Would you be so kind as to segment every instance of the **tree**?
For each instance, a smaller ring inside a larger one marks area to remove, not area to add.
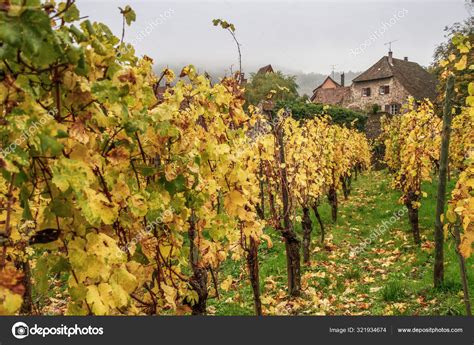
[[[266,99],[267,95],[273,94],[272,98],[274,101],[287,100],[294,100],[298,97],[297,88],[298,88],[294,76],[285,76],[282,72],[278,71],[274,73],[257,73],[251,74],[252,78],[251,82],[245,86],[245,98],[248,105],[258,105],[262,100]]]

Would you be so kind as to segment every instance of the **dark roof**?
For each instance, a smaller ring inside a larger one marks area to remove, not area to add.
[[[338,105],[342,105],[350,96],[350,87],[339,87],[335,88],[322,89],[316,89],[312,97],[311,96],[311,101],[317,103],[329,104]]]
[[[262,73],[263,74],[269,73],[273,73],[274,71],[271,65],[271,64],[265,66],[260,68],[257,73],[258,74]]]
[[[417,63],[409,61],[393,58],[392,60],[393,64],[390,64],[388,56],[384,56],[370,68],[353,80],[353,83],[375,80],[383,79],[392,77],[396,78],[415,99],[420,99],[427,98],[434,99],[436,96],[436,78]]]
[[[330,80],[336,84],[336,87],[340,87],[342,86],[329,76],[317,87],[317,88],[312,91],[314,92],[322,87],[326,82],[326,81]]]
[[[357,77],[353,79],[352,83],[357,82],[375,80],[380,79],[389,78],[393,76],[393,71],[388,61],[388,57],[384,56],[381,59],[368,69]]]

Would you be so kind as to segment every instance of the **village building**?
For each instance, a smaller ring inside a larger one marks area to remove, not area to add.
[[[275,104],[273,100],[261,100],[258,106],[264,112],[273,110]],[[273,68],[270,63],[267,65],[262,67],[257,71],[256,75],[263,74],[275,73]]]
[[[274,71],[270,63],[267,65],[262,67],[258,70],[256,74],[261,74],[274,73]],[[241,85],[245,85],[248,81],[245,77],[245,74],[243,73],[240,74],[240,79]]]
[[[274,71],[271,65],[272,64],[268,64],[268,65],[261,67],[257,72],[257,74],[261,74],[274,73]]]
[[[344,73],[341,76],[341,82],[340,84],[335,81],[329,76],[325,79],[323,83],[313,90],[313,96],[309,99],[313,102],[343,106],[345,101],[349,99],[350,95],[350,87],[344,86]]]
[[[434,100],[436,96],[436,78],[417,63],[409,61],[407,57],[399,59],[393,57],[393,52],[390,51],[387,56],[383,57],[372,66],[353,80],[350,87],[344,87],[343,80],[338,84],[328,77],[314,92],[311,101],[317,103],[332,104],[373,113],[376,110],[392,114],[398,114],[410,96],[419,102],[425,99]]]

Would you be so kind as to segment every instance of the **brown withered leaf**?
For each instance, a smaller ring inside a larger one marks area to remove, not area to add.
[[[76,122],[70,127],[69,132],[70,137],[74,139],[83,144],[87,144],[89,141],[89,137],[87,133],[86,129],[83,123],[81,122]]]
[[[25,288],[22,282],[24,275],[21,271],[17,270],[12,264],[7,264],[0,272],[0,285],[8,289],[16,294],[23,295],[25,291]]]
[[[112,164],[118,164],[122,161],[128,160],[129,156],[129,154],[127,150],[122,146],[113,149],[108,153],[107,158]]]
[[[132,70],[129,70],[128,72],[118,77],[119,81],[124,82],[130,82],[131,84],[135,84],[136,82],[136,78]]]

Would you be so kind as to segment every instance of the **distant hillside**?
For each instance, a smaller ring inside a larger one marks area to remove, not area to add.
[[[293,70],[278,66],[273,66],[275,70],[281,70],[283,73],[296,76],[296,81],[299,87],[298,91],[300,95],[306,95],[311,96],[314,89],[322,83],[327,76],[327,74],[315,73],[314,72],[308,73]],[[197,65],[195,66],[201,74],[206,72],[210,75],[213,82],[218,82],[223,77],[231,74],[230,68],[220,67],[205,67]],[[173,65],[171,64],[167,65],[161,64],[163,65],[156,65],[155,70],[158,74],[165,66],[173,70],[178,74],[184,66],[182,65]],[[355,72],[349,71],[345,73],[345,86],[350,85],[351,81],[362,72]],[[245,71],[246,77],[249,78],[251,74],[256,72],[259,67],[255,67]],[[340,72],[335,72],[334,80],[340,83]]]

